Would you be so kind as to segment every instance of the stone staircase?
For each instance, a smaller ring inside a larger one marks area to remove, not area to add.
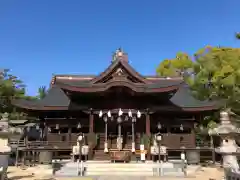
[[[84,169],[84,176],[120,176],[118,175],[125,176],[158,176],[159,174],[159,168],[160,164],[151,162],[150,161],[145,163],[132,162],[128,163],[111,163],[108,161],[88,161],[83,163]],[[161,172],[163,176],[184,176],[184,173],[182,171],[181,164],[179,163],[164,163],[163,162],[162,167],[163,168]],[[54,174],[57,176],[73,177],[78,176],[78,168],[79,166],[77,162],[72,162],[68,161],[70,162],[65,163],[61,169]]]
[[[146,164],[140,163],[88,163],[86,166],[86,170],[85,175],[88,176],[93,176],[110,175],[108,176],[114,175],[118,175],[137,176],[153,176],[153,168],[150,166]]]

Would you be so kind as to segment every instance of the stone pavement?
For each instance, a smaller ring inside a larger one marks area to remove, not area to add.
[[[125,176],[105,176],[85,177],[65,177],[53,178],[45,176],[43,172],[42,177],[33,173],[32,171],[27,170],[23,170],[20,168],[13,167],[9,167],[8,172],[8,174],[9,180],[50,180],[54,179],[59,180],[209,180],[210,178],[218,180],[222,180],[223,175],[224,173],[222,169],[217,168],[203,167],[200,171],[195,174],[195,176],[189,177],[155,177]]]
[[[58,180],[144,180],[148,179],[146,177],[130,176],[96,176],[94,177],[75,177],[69,178],[71,177],[67,178],[55,178]]]

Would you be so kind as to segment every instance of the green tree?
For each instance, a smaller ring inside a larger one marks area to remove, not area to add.
[[[14,107],[12,106],[11,102],[13,98],[23,98],[25,95],[25,86],[21,80],[20,80],[15,76],[10,74],[8,69],[4,69],[0,71],[0,112],[6,112],[10,113],[12,112]]]
[[[235,111],[235,112],[240,110],[240,49],[238,48],[213,47],[208,46],[199,50],[195,55],[195,61],[193,71],[195,75],[194,77],[188,77],[187,81],[191,88],[194,96],[200,99],[210,99],[222,101],[225,109],[229,109]]]
[[[237,39],[240,39],[240,33],[236,33],[236,35],[235,35]]]
[[[21,80],[15,76],[11,74],[10,74],[8,69],[2,69],[0,72],[0,116],[5,113],[7,112],[9,115],[9,119],[24,119],[26,118],[26,114],[24,112],[20,112],[15,109],[17,108],[12,105],[12,100],[17,98],[34,99],[30,96],[26,96],[25,93],[25,86]]]
[[[42,86],[38,88],[38,96],[36,96],[40,99],[43,99],[47,94],[48,90],[47,90],[46,86]]]
[[[161,62],[156,71],[157,71],[157,74],[161,76],[170,77],[179,76],[183,76],[187,73],[191,72],[193,66],[193,62],[191,58],[190,58],[188,54],[180,52],[181,53],[178,53],[174,59],[166,59]]]

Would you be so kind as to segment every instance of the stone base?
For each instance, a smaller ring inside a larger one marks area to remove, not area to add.
[[[8,166],[9,155],[7,154],[2,154],[4,153],[0,154],[0,163],[1,173],[5,174],[3,173],[7,172]]]

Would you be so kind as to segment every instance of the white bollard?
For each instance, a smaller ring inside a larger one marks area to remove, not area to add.
[[[80,172],[80,176],[83,176],[83,161],[81,160]]]
[[[186,160],[185,153],[183,150],[181,153],[182,167],[182,172],[183,170],[185,177],[186,175],[185,162]]]
[[[145,149],[144,144],[141,144],[140,147],[140,153],[141,151],[140,155],[141,161],[145,161],[145,155],[146,157],[145,153]]]
[[[78,159],[77,164],[77,175],[79,175],[80,163],[80,159]]]

